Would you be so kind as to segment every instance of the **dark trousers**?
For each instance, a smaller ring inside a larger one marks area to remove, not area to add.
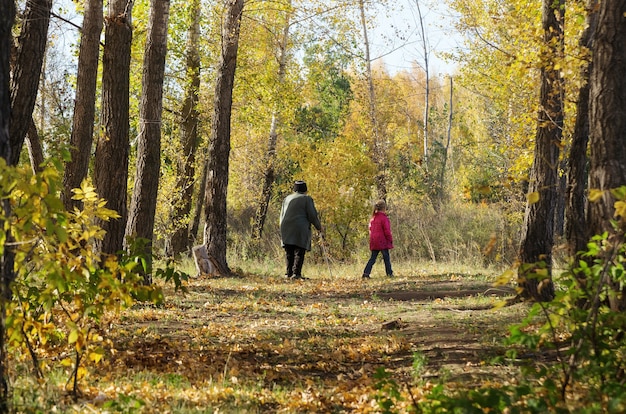
[[[389,276],[393,276],[393,273],[390,259],[389,250],[372,250],[370,258],[365,267],[363,274],[369,276],[375,263],[379,253],[382,253],[382,255],[385,267],[386,275]]]
[[[295,276],[297,277],[302,276],[302,270],[306,249],[293,245],[285,245],[284,249],[286,253],[286,276],[290,277]]]

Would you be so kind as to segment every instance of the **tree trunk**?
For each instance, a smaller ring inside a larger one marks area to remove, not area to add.
[[[592,59],[593,63],[590,80],[590,165],[589,188],[602,191],[602,197],[589,205],[588,223],[589,235],[600,234],[606,231],[614,237],[624,241],[624,227],[616,234],[611,224],[614,219],[614,204],[616,200],[609,190],[626,185],[626,110],[626,78],[624,74],[624,63],[626,59],[626,0],[608,0],[599,2],[598,21],[595,35]],[[626,311],[626,288],[621,288],[609,280],[609,285],[614,291],[621,292],[621,298],[611,298],[611,308],[616,311]]]
[[[387,179],[386,175],[387,153],[386,146],[380,132],[376,106],[376,98],[371,65],[371,61],[367,28],[366,22],[364,0],[359,0],[360,15],[364,38],[366,70],[366,76],[368,84],[369,102],[369,115],[373,130],[373,160],[377,168],[377,172],[376,181],[378,197],[380,199],[386,200],[387,194]]]
[[[192,241],[190,231],[190,215],[194,193],[194,185],[196,154],[199,143],[199,112],[197,108],[199,98],[201,61],[199,51],[200,23],[201,9],[199,0],[193,0],[190,9],[190,14],[192,21],[188,31],[186,66],[187,79],[182,112],[182,133],[181,140],[183,151],[183,157],[178,164],[178,177],[176,188],[182,190],[174,202],[174,209],[170,221],[174,226],[174,231],[169,242],[166,247],[166,254],[173,257],[190,250]]]
[[[222,35],[222,51],[217,73],[214,101],[214,112],[211,137],[209,145],[208,163],[208,177],[206,191],[205,214],[205,243],[210,257],[215,259],[220,273],[225,275],[230,273],[226,258],[227,207],[226,202],[229,167],[230,139],[230,128],[232,104],[232,97],[237,58],[241,18],[244,4],[244,0],[229,0]]]
[[[199,235],[200,222],[202,217],[206,191],[208,172],[208,160],[206,156],[202,167],[202,171],[199,183],[198,184],[196,200],[197,200],[191,221],[189,231],[190,243],[195,244]]]
[[[121,0],[112,0],[109,4],[108,16],[105,22],[105,44],[103,57],[102,102],[102,116],[103,132],[99,137],[96,147],[94,174],[94,183],[98,194],[107,201],[107,207],[116,211],[121,217],[108,221],[100,221],[99,224],[106,232],[103,240],[95,242],[96,251],[105,254],[115,254],[122,249],[127,215],[127,188],[129,145],[129,83],[132,29],[130,22],[132,7],[132,3]]]
[[[32,172],[35,174],[41,171],[41,166],[44,161],[43,150],[41,144],[40,138],[34,121],[31,117],[31,121],[26,137],[26,143],[27,145]]]
[[[15,5],[13,0],[0,0],[0,157],[8,163],[11,155],[10,131],[11,105],[10,80],[10,55],[12,40],[12,30],[15,12]],[[10,295],[10,284],[14,277],[13,259],[14,255],[13,250],[5,248],[8,237],[3,243],[3,254],[0,258],[0,305],[0,413],[9,413],[8,368],[7,364],[6,331],[6,302]],[[9,200],[4,198],[1,206],[4,217],[10,216],[11,208]]]
[[[585,195],[587,184],[588,161],[587,152],[589,137],[589,92],[590,88],[589,81],[593,64],[590,58],[582,69],[583,85],[580,89],[577,101],[577,110],[571,146],[567,162],[566,211],[564,234],[567,242],[568,254],[573,257],[579,252],[585,250],[589,237],[586,230],[586,215],[587,201]],[[593,47],[594,34],[597,23],[597,0],[589,0],[588,5],[587,26],[582,35],[579,44],[583,47],[591,51]]]
[[[80,208],[80,203],[72,198],[72,189],[80,187],[83,180],[87,177],[89,162],[91,158],[93,141],[93,128],[95,117],[96,89],[100,46],[100,39],[103,26],[103,0],[87,0],[85,4],[83,23],[81,34],[78,61],[75,102],[74,107],[72,129],[70,141],[70,161],[66,163],[63,178],[63,188],[61,197],[65,207],[68,211],[75,207]]]
[[[26,6],[21,31],[18,42],[16,61],[13,71],[11,82],[11,108],[10,135],[11,153],[9,159],[10,165],[17,165],[20,159],[21,150],[29,127],[32,120],[32,114],[34,109],[48,37],[48,30],[52,0],[31,0],[26,2]]]
[[[151,7],[144,55],[142,85],[142,95],[140,105],[140,128],[138,140],[136,174],[126,229],[125,248],[129,248],[129,243],[132,239],[139,238],[146,240],[143,252],[148,263],[148,267],[145,277],[146,283],[150,283],[152,247],[157,198],[160,176],[162,102],[165,64],[167,49],[167,38],[170,0],[151,0]]]
[[[425,84],[424,110],[423,117],[423,163],[424,167],[428,172],[429,146],[429,114],[430,90],[429,83],[430,79],[429,74],[429,55],[428,44],[424,27],[424,19],[422,15],[419,0],[415,0],[416,7],[417,9],[421,33],[421,37],[424,60]]]
[[[257,209],[252,233],[255,239],[261,239],[263,230],[272,193],[275,178],[276,149],[278,133],[278,129],[281,122],[280,102],[275,109],[273,114],[270,128],[265,161],[265,168],[263,185]],[[283,85],[286,73],[287,53],[289,39],[290,19],[291,11],[290,8],[287,12],[282,39],[278,44],[279,51],[278,84]],[[291,8],[291,1],[287,7]],[[278,92],[278,96],[282,95]]]
[[[519,259],[522,264],[518,270],[519,286],[523,289],[522,296],[538,301],[548,301],[554,297],[554,288],[551,277],[553,240],[554,236],[554,220],[558,194],[558,168],[563,122],[563,86],[559,71],[555,69],[554,60],[562,56],[563,52],[562,28],[563,16],[563,1],[544,0],[542,13],[543,19],[544,41],[546,52],[543,57],[543,66],[541,70],[540,108],[539,112],[533,163],[530,176],[529,197],[523,226]]]

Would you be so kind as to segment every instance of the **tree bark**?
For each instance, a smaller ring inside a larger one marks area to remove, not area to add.
[[[598,19],[595,35],[592,59],[593,63],[590,80],[590,165],[589,188],[603,191],[602,197],[589,205],[588,223],[589,235],[600,234],[607,231],[616,242],[624,242],[623,216],[622,227],[616,233],[611,224],[614,219],[614,204],[616,200],[609,190],[626,185],[626,100],[626,78],[624,74],[624,62],[626,62],[626,0],[607,0],[599,2]],[[610,297],[611,308],[616,311],[626,311],[626,288],[621,288],[610,280],[609,285],[614,292],[621,293],[621,297]]]
[[[83,23],[81,34],[78,62],[76,85],[76,93],[73,116],[73,121],[70,142],[70,161],[66,163],[63,178],[63,188],[61,197],[65,207],[68,211],[75,207],[80,208],[80,203],[72,198],[72,190],[79,187],[87,175],[92,152],[95,112],[97,79],[100,45],[100,39],[103,26],[103,0],[87,0],[85,4]]]
[[[48,30],[52,0],[28,0],[26,4],[22,26],[18,42],[16,61],[13,71],[11,82],[11,108],[10,137],[11,153],[9,157],[9,165],[17,165],[20,159],[21,152],[28,129],[32,120],[32,114],[34,109],[48,37]]]
[[[34,175],[42,170],[41,166],[44,161],[43,149],[41,145],[41,141],[34,121],[31,116],[31,121],[26,137],[26,142],[28,150],[31,167]]]
[[[138,140],[136,174],[126,229],[125,248],[129,248],[129,243],[132,239],[139,238],[146,240],[143,252],[148,263],[145,282],[150,283],[152,247],[157,198],[160,176],[162,103],[166,55],[167,51],[167,38],[170,0],[151,0],[151,9],[144,55],[142,86],[142,95],[140,105],[140,130]]]
[[[522,296],[537,301],[550,301],[554,296],[554,288],[551,277],[552,261],[552,251],[554,236],[554,220],[558,194],[558,168],[563,122],[563,86],[559,71],[555,69],[554,60],[563,55],[563,23],[564,12],[562,0],[555,2],[551,0],[544,0],[542,14],[543,18],[544,42],[547,51],[542,58],[540,101],[540,108],[538,116],[538,125],[535,142],[534,158],[530,176],[529,191],[530,197],[526,209],[519,258],[521,265],[518,272],[519,286],[523,289]]]
[[[94,172],[94,183],[98,194],[107,201],[107,207],[116,211],[121,217],[107,221],[100,221],[99,224],[106,232],[104,239],[96,241],[95,250],[103,254],[115,254],[123,248],[123,241],[127,216],[127,188],[129,145],[129,83],[132,29],[130,22],[132,7],[132,3],[121,0],[112,0],[109,4],[108,16],[105,22],[105,44],[103,57],[102,102],[102,115],[103,133],[99,137],[96,148]]]
[[[222,49],[217,74],[214,101],[214,111],[211,137],[209,145],[208,164],[208,176],[206,189],[204,242],[207,246],[208,255],[215,259],[220,273],[224,275],[231,273],[226,258],[227,207],[226,202],[229,167],[230,139],[230,128],[232,104],[232,97],[237,58],[241,18],[244,5],[244,0],[229,0],[222,35]]]
[[[199,51],[200,23],[201,9],[199,0],[193,0],[190,8],[191,22],[188,32],[187,44],[186,71],[188,78],[186,82],[185,95],[182,111],[182,133],[181,140],[183,151],[183,157],[178,164],[178,177],[176,188],[182,190],[174,202],[174,209],[170,221],[174,226],[174,231],[169,242],[166,247],[166,254],[173,257],[190,250],[192,242],[190,230],[191,226],[189,217],[194,193],[194,185],[196,154],[199,143],[199,112],[197,107],[199,99],[201,61]]]
[[[15,12],[15,5],[13,0],[0,0],[0,156],[8,164],[11,153],[10,130],[11,108],[10,75],[10,55],[12,40],[12,30]],[[4,252],[0,259],[0,303],[0,413],[9,413],[9,400],[7,356],[6,342],[6,302],[10,295],[10,284],[14,277],[13,259],[14,255],[12,250],[6,248],[7,237],[2,247]],[[10,201],[4,197],[1,206],[5,217],[9,217],[11,210]]]
[[[263,184],[257,209],[252,233],[255,239],[261,239],[271,197],[275,178],[276,149],[278,134],[278,129],[281,122],[281,115],[280,104],[278,103],[272,115],[272,119],[269,134],[265,162],[265,168]],[[278,60],[279,64],[278,71],[278,84],[283,85],[286,73],[287,53],[289,38],[291,7],[291,0],[288,5],[289,9],[286,13],[286,19],[284,25],[282,38],[278,45],[279,53]],[[282,94],[278,93],[279,97]]]

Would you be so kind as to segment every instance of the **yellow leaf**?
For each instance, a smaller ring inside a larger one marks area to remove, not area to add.
[[[68,343],[71,344],[76,342],[78,338],[78,330],[75,329],[71,331],[68,338]]]
[[[589,199],[591,202],[595,202],[599,201],[602,198],[604,191],[599,189],[590,189],[589,192]]]
[[[527,200],[529,204],[533,204],[537,203],[540,199],[540,195],[539,192],[532,192],[527,195]]]
[[[615,217],[617,217],[621,216],[622,218],[626,218],[626,202],[624,201],[617,201],[614,206],[615,208],[615,214],[614,212]]]

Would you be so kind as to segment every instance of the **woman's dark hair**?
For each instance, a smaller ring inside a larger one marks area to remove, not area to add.
[[[299,180],[294,182],[293,190],[294,192],[305,193],[307,192],[307,187],[306,182]]]

